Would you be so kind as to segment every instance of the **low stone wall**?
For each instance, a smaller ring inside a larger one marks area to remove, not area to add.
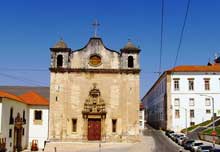
[[[202,140],[210,142],[213,142],[213,136],[203,134],[199,134],[199,138]],[[216,144],[220,144],[220,136],[215,136],[215,142]]]

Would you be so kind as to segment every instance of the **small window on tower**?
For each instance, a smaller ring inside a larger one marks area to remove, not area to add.
[[[133,56],[129,56],[128,59],[128,66],[129,68],[133,68],[134,66],[134,61]]]
[[[116,133],[117,120],[118,119],[112,119],[112,132],[115,133]]]
[[[63,65],[63,56],[62,55],[58,55],[57,58],[57,67],[62,67]]]
[[[77,132],[77,119],[72,119],[72,132]]]

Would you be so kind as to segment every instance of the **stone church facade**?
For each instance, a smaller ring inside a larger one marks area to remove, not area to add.
[[[123,141],[137,141],[139,137],[139,120],[138,116],[140,99],[139,101],[139,86],[140,72],[139,57],[140,49],[136,47],[130,42],[129,42],[118,52],[105,47],[101,38],[95,37],[91,37],[86,46],[81,49],[75,50],[70,49],[64,41],[60,40],[51,50],[50,85],[50,98],[49,131],[49,141],[86,141],[99,140],[108,142],[109,141],[114,141],[118,142]]]

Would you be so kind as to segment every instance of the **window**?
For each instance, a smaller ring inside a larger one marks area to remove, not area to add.
[[[139,113],[139,119],[142,119],[142,113]]]
[[[128,59],[128,66],[129,68],[133,68],[134,66],[134,61],[133,56],[129,56]]]
[[[210,90],[210,82],[208,78],[205,78],[204,80],[204,84],[205,90]]]
[[[177,108],[175,111],[175,118],[180,118],[180,112]]]
[[[190,110],[190,118],[194,118],[194,110]]]
[[[55,88],[56,92],[59,92],[61,89],[60,85],[55,85]]]
[[[38,110],[35,110],[34,115],[34,119],[37,120],[42,120],[42,111]]]
[[[210,106],[211,104],[210,98],[206,98],[205,101],[205,106]]]
[[[9,129],[9,138],[13,137],[12,136],[12,129]]]
[[[58,98],[57,95],[55,100],[58,101]]]
[[[179,98],[175,98],[174,101],[174,106],[180,106],[180,99]]]
[[[63,65],[63,56],[62,55],[58,55],[57,58],[57,67],[62,67]]]
[[[23,137],[25,133],[25,129],[23,128],[22,128],[22,133]]]
[[[190,122],[190,126],[194,126],[195,124],[195,122]]]
[[[195,102],[194,104],[194,98],[190,98],[189,101],[189,106],[194,106]]]
[[[77,132],[77,119],[72,119],[72,132]]]
[[[25,114],[25,110],[23,110],[23,121],[25,125],[26,123]]]
[[[9,117],[10,121],[9,119],[9,124],[14,124],[13,113],[13,108],[11,106],[10,111],[10,119]]]
[[[174,90],[177,91],[179,90],[179,79],[174,79]]]
[[[112,132],[115,133],[116,132],[117,120],[116,119],[112,119]]]
[[[194,90],[194,79],[188,79],[189,89],[190,90]]]
[[[99,55],[93,54],[95,55],[91,55],[89,60],[89,64],[92,66],[99,66],[101,63],[101,57]]]
[[[139,125],[141,128],[142,124],[142,121],[139,121]]]
[[[206,109],[206,114],[210,114],[211,112],[211,110],[210,109]]]

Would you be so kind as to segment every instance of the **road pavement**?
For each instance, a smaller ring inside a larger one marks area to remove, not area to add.
[[[156,130],[148,126],[147,129],[144,130],[143,135],[146,136],[151,136],[154,140],[155,146],[153,152],[179,152],[181,148],[182,152],[186,152],[186,150],[177,144],[167,137],[165,136],[164,132],[163,132],[160,130]]]

